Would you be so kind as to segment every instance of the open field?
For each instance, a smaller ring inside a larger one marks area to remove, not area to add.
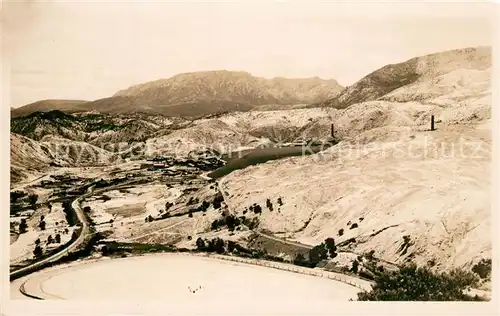
[[[49,269],[33,274],[25,284],[25,290],[34,295],[40,295],[48,299],[161,299],[171,304],[188,299],[200,304],[215,301],[223,301],[234,306],[245,306],[250,302],[258,302],[263,305],[272,304],[285,308],[288,301],[314,301],[334,307],[337,300],[345,301],[355,297],[359,289],[350,285],[328,279],[287,272],[234,262],[230,262],[204,257],[173,254],[157,254],[144,256],[120,259],[104,260]],[[16,293],[15,282],[11,286],[12,299],[20,298]],[[90,277],[94,282],[87,282]],[[268,301],[272,297],[272,302]]]

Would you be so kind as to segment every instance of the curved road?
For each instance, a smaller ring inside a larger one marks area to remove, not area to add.
[[[66,248],[48,257],[25,267],[18,269],[14,271],[10,272],[10,278],[17,275],[37,268],[45,264],[59,260],[70,252],[75,250],[83,243],[85,239],[89,234],[90,228],[83,211],[80,206],[80,200],[96,194],[111,190],[119,189],[120,187],[129,185],[132,183],[126,183],[101,189],[95,191],[89,190],[89,192],[84,194],[77,198],[72,202],[71,206],[75,211],[80,222],[82,226],[82,229],[77,239]],[[139,181],[136,179],[130,182]]]

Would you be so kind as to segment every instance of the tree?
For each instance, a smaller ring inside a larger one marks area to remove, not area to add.
[[[337,254],[336,253],[337,248],[335,242],[333,238],[329,237],[330,238],[325,239],[325,245],[328,250],[330,257],[332,258],[336,257]]]
[[[61,237],[59,233],[55,235],[55,241],[56,243],[60,243],[61,241]]]
[[[83,209],[84,212],[90,212],[91,210],[90,206],[85,206]]]
[[[338,236],[342,236],[344,232],[344,229],[339,229],[338,234]]]
[[[313,266],[315,266],[322,260],[323,260],[327,259],[328,255],[328,250],[326,249],[324,244],[323,243],[321,244],[313,247],[309,252],[309,260]]]
[[[372,287],[372,291],[358,293],[358,300],[363,301],[479,301],[484,299],[477,296],[471,296],[464,293],[465,291],[477,285],[479,280],[473,273],[460,270],[454,270],[449,272],[433,273],[428,267],[417,267],[414,263],[401,268],[396,271],[378,271],[375,275],[374,279],[375,283]]]
[[[229,215],[225,217],[225,222],[229,230],[230,231],[234,231],[235,227],[239,225],[240,225],[240,221],[239,218],[238,218],[233,215]]]
[[[253,206],[253,210],[255,214],[257,214],[262,213],[262,209],[260,205],[255,203]]]
[[[19,226],[19,233],[22,234],[26,232],[28,227],[27,223],[25,218],[22,218]]]
[[[283,206],[283,202],[281,197],[280,196],[277,200],[277,201],[279,205],[279,206]]]
[[[192,211],[189,211],[188,216],[188,217],[192,218],[193,216],[193,215]]]
[[[37,259],[43,255],[43,252],[41,247],[38,243],[35,247],[34,251],[33,252],[35,259]]]
[[[41,241],[40,240],[38,237],[35,241],[35,245],[39,245]]]
[[[41,230],[45,230],[46,225],[45,221],[42,220],[41,222],[40,220],[39,227]]]
[[[67,228],[65,228],[64,231],[65,234],[68,234],[69,233],[69,229]]]
[[[51,235],[49,235],[47,239],[47,244],[51,244],[53,241],[53,239]]]
[[[196,245],[198,250],[204,250],[206,247],[205,242],[200,236],[196,241]]]
[[[268,198],[266,201],[266,207],[271,211],[273,211],[273,205],[270,199]]]
[[[44,215],[41,215],[40,220],[43,221],[44,221],[45,217]]]
[[[38,199],[38,195],[34,194],[30,194],[32,195],[29,195],[29,201],[33,209],[36,209],[36,203]]]
[[[225,251],[225,245],[224,241],[220,238],[216,238],[214,246],[216,252],[220,254],[224,253]]]
[[[359,262],[356,260],[354,260],[352,264],[352,266],[350,270],[352,272],[356,274],[358,273],[359,267]]]
[[[301,266],[305,264],[306,262],[305,256],[301,253],[298,253],[295,258],[293,262],[296,265],[301,265]]]

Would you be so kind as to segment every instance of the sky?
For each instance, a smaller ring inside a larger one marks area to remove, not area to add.
[[[350,85],[369,73],[387,64],[401,62],[417,56],[451,49],[492,44],[491,3],[383,2],[255,1],[226,2],[192,1],[176,2],[144,1],[140,3],[132,1],[20,1],[3,3],[2,14],[3,40],[3,77],[10,87],[5,93],[11,106],[17,107],[43,99],[74,99],[93,100],[113,95],[117,91],[135,84],[168,77],[184,72],[222,69],[244,71],[263,77],[318,77],[337,80],[341,85]]]

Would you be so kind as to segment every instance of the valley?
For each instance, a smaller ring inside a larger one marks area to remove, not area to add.
[[[110,100],[59,102],[17,109],[11,120],[11,156],[10,263],[11,297],[49,299],[95,298],[110,271],[119,270],[124,275],[141,266],[141,273],[129,276],[139,289],[149,288],[143,281],[157,278],[158,287],[147,297],[162,292],[182,299],[195,296],[181,288],[196,287],[215,288],[215,280],[198,276],[207,268],[228,288],[233,287],[235,275],[248,274],[238,286],[238,303],[252,287],[265,288],[263,279],[272,267],[282,270],[271,278],[269,292],[286,291],[290,298],[305,296],[306,281],[313,278],[321,300],[353,300],[360,291],[368,291],[379,271],[394,271],[412,262],[435,273],[460,269],[477,274],[480,280],[474,290],[486,297],[491,297],[491,276],[481,270],[492,258],[490,187],[492,133],[491,98],[491,49],[480,47],[436,53],[377,69],[345,89],[333,80],[260,79],[245,73],[224,71],[189,73],[134,86],[116,93]],[[121,284],[122,290],[111,294],[123,298],[140,295]],[[178,267],[192,263],[194,272],[176,277]],[[207,290],[200,299],[213,299],[214,291]],[[73,276],[77,285],[72,290],[67,280]],[[89,277],[96,277],[97,282],[84,283]],[[139,102],[147,111],[135,107]],[[431,116],[436,123],[431,130]],[[233,265],[227,260],[241,260]]]

